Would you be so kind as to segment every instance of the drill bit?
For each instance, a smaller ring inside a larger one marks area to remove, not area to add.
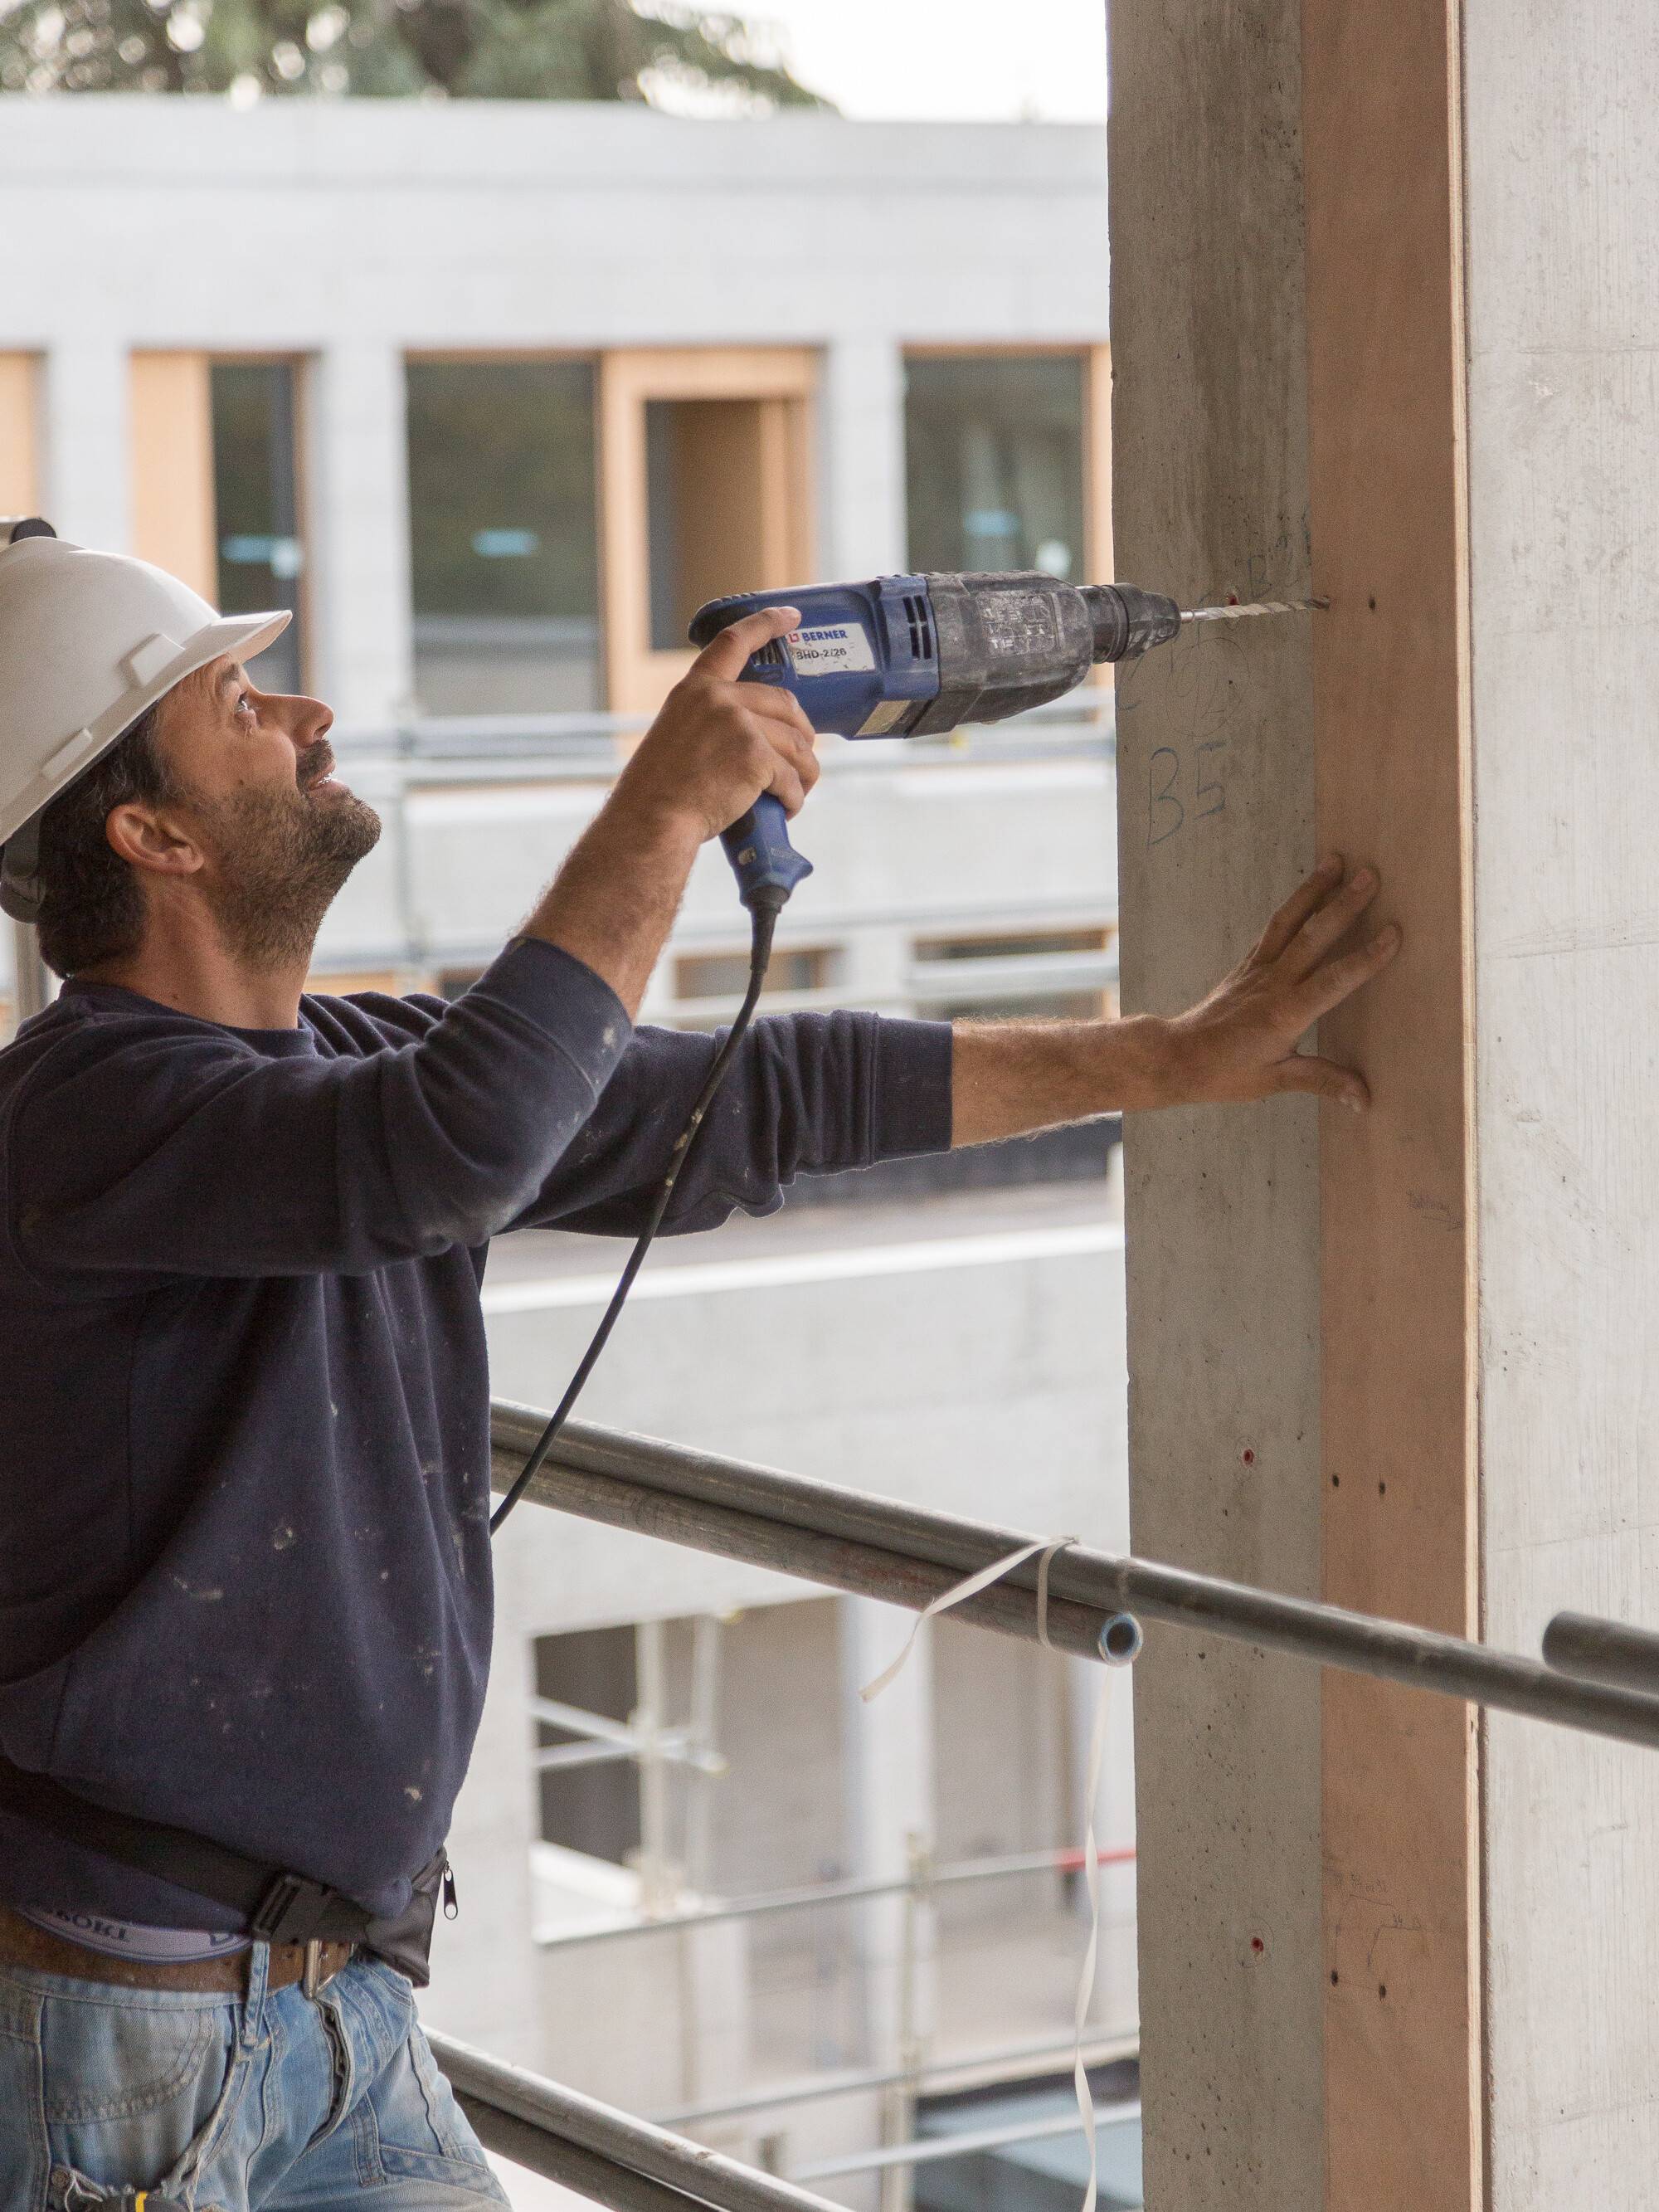
[[[1265,616],[1279,616],[1329,608],[1328,598],[1315,597],[1304,599],[1224,605],[1182,611],[1180,617],[1182,622],[1230,620]]]

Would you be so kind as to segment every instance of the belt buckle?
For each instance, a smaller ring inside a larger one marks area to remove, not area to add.
[[[320,1940],[312,1939],[304,1944],[304,1960],[301,1980],[302,1993],[308,1999],[314,1999],[322,1983],[322,1957],[325,1946]]]

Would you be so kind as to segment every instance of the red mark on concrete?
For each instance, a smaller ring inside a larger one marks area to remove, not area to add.
[[[1253,1954],[1261,1954],[1265,1952],[1265,1941],[1258,1936],[1251,1937],[1250,1947]]]

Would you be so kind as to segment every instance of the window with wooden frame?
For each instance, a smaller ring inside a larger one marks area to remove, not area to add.
[[[650,714],[691,661],[685,627],[697,607],[711,597],[810,580],[814,539],[809,449],[817,361],[805,349],[617,351],[604,356],[599,372],[600,523],[608,703],[615,712]]]
[[[428,714],[548,714],[598,709],[604,699],[598,561],[594,363],[584,358],[412,358],[407,364],[409,494],[416,695]]]
[[[303,690],[306,680],[305,536],[301,464],[303,362],[286,356],[212,356],[204,351],[139,351],[131,357],[133,544],[137,553],[166,569],[229,614],[287,607],[295,617],[283,635],[262,654],[252,672],[257,683],[275,691]]]

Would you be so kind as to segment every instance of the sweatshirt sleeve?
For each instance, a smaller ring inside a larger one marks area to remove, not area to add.
[[[621,1002],[591,969],[555,947],[534,940],[514,945],[422,1033],[357,1054],[300,1052],[270,1057],[236,1033],[153,1010],[82,1024],[45,1054],[15,1093],[4,1133],[5,1209],[12,1241],[30,1272],[61,1288],[68,1277],[100,1291],[178,1275],[234,1277],[369,1271],[388,1263],[482,1243],[530,1205],[587,1121],[633,1034]]]
[[[736,1210],[759,1214],[776,1210],[784,1188],[800,1171],[842,1170],[949,1149],[951,1132],[951,1034],[950,1024],[849,1012],[769,1018],[756,1022],[739,1048],[676,1188],[662,1233],[686,1232],[715,1226]],[[564,1152],[536,1199],[510,1225],[564,1227],[589,1232],[631,1235],[641,1229],[721,1037],[643,1028],[636,1032],[593,1114]]]

